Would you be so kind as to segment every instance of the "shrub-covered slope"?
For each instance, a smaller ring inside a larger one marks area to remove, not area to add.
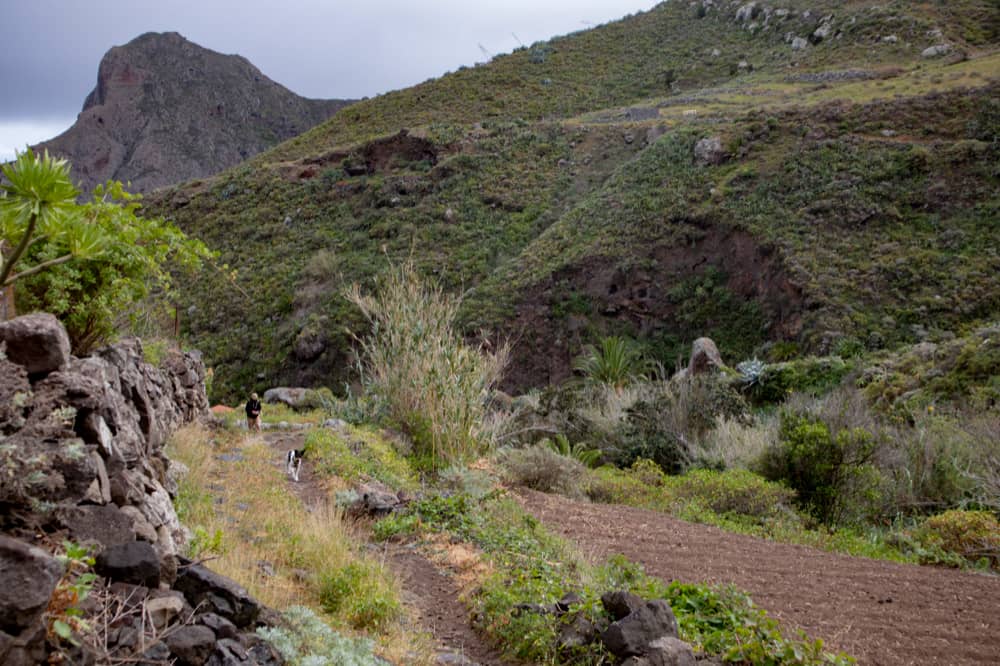
[[[692,338],[709,333],[733,361],[781,341],[782,354],[843,348],[888,348],[988,321],[1000,310],[998,207],[1000,143],[998,8],[984,0],[945,3],[789,2],[779,3],[668,3],[615,23],[537,44],[485,64],[356,104],[309,132],[209,181],[197,181],[159,193],[150,206],[220,251],[239,277],[213,271],[189,286],[181,311],[186,329],[217,370],[218,387],[226,394],[261,383],[320,383],[337,386],[348,374],[350,339],[344,328],[363,324],[339,293],[345,283],[368,278],[407,255],[453,290],[470,290],[464,308],[467,330],[514,336],[513,387],[564,379],[580,346],[607,332],[636,336],[667,366]]]

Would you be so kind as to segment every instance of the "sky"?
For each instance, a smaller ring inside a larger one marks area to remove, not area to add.
[[[214,51],[245,56],[268,77],[302,96],[318,98],[360,98],[410,86],[518,47],[601,24],[656,5],[656,0],[511,0],[484,2],[472,0],[284,0],[280,2],[251,0],[0,0],[0,42],[4,46],[0,61],[0,162],[13,158],[14,150],[58,135],[74,122],[87,94],[95,87],[100,59],[110,47],[123,44],[146,32],[178,32],[188,39]]]

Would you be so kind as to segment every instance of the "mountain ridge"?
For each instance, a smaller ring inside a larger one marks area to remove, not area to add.
[[[150,32],[109,50],[101,60],[96,87],[89,93],[75,123],[66,132],[35,147],[71,159],[73,177],[85,191],[110,179],[128,181],[134,191],[141,192],[217,173],[309,128],[351,103],[347,100],[316,100],[300,97],[264,75],[243,56],[221,54],[199,46],[175,32],[159,33]]]
[[[215,178],[161,192],[150,206],[222,251],[229,264],[252,276],[260,298],[208,307],[206,297],[227,286],[196,284],[186,298],[188,331],[220,369],[219,386],[252,386],[262,373],[269,382],[339,385],[349,377],[351,337],[342,328],[364,325],[339,295],[338,284],[370,281],[387,262],[411,257],[448,289],[468,292],[462,317],[468,334],[517,339],[508,389],[515,391],[563,380],[582,346],[611,333],[635,338],[665,367],[699,334],[716,338],[726,359],[896,347],[965,330],[998,312],[995,220],[997,175],[989,166],[998,149],[996,92],[1000,81],[996,8],[978,0],[940,6],[920,3],[796,2],[665,4],[615,23],[536,44],[485,64],[369,100]],[[232,229],[246,230],[242,244],[232,242]],[[422,141],[423,154],[405,147]]]

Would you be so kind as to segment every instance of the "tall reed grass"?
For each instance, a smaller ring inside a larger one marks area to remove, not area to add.
[[[374,294],[364,294],[356,284],[346,291],[346,297],[360,308],[371,324],[371,333],[361,341],[363,383],[387,418],[405,430],[413,440],[417,457],[429,458],[433,468],[443,467],[475,457],[490,446],[493,431],[485,418],[490,391],[499,382],[509,357],[509,344],[503,343],[492,349],[485,343],[475,347],[466,343],[456,331],[455,322],[461,299],[445,293],[438,284],[425,284],[411,262],[391,267],[381,278]]]

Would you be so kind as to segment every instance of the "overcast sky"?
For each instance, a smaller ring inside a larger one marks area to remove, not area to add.
[[[86,96],[95,87],[100,59],[110,47],[126,43],[142,33],[176,31],[197,44],[219,52],[245,56],[267,76],[303,96],[321,98],[359,98],[405,87],[485,59],[483,48],[490,54],[506,53],[517,47],[619,18],[655,6],[655,0],[511,0],[487,2],[472,0],[283,0],[278,2],[257,0],[0,0],[0,161],[12,158],[14,149],[56,136],[74,122]]]

